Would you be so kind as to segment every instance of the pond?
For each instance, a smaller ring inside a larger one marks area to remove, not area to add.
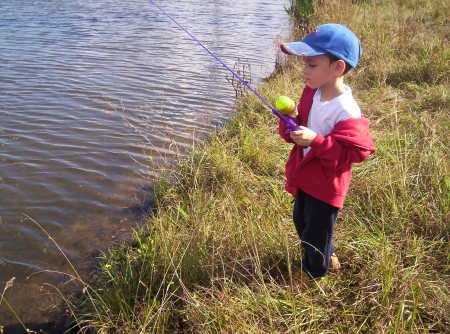
[[[148,188],[160,174],[160,170],[187,155],[197,142],[203,140],[229,119],[233,112],[235,91],[229,81],[230,73],[148,2],[143,0],[8,0],[0,2],[0,165],[0,289],[10,278],[15,277],[14,286],[4,295],[23,321],[44,322],[51,318],[52,296],[42,290],[43,285],[59,283],[70,268],[61,250],[80,271],[87,267],[99,250],[129,237],[147,200]],[[230,67],[240,64],[249,65],[254,86],[273,71],[277,49],[276,45],[289,31],[289,20],[284,8],[289,2],[270,1],[190,0],[183,1],[161,0],[159,4],[214,52]],[[0,325],[17,322],[4,301],[0,307]]]

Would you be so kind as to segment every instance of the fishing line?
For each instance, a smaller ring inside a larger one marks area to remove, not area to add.
[[[210,50],[198,39],[190,32],[183,26],[179,23],[168,13],[153,0],[148,0],[152,5],[158,9],[178,27],[191,37],[191,39],[196,42],[210,55],[217,61],[226,69],[232,73],[234,77],[235,77],[256,96],[268,107],[270,108],[272,112],[286,124],[290,130],[298,130],[299,128],[295,121],[289,117],[284,115],[278,110],[269,102],[261,95],[238,74],[231,68],[226,64],[215,54]]]

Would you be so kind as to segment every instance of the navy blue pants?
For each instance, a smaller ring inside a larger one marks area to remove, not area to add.
[[[302,262],[302,270],[308,273],[315,278],[321,277],[326,275],[330,261],[330,257],[334,250],[332,243],[333,230],[339,209],[313,197],[301,191],[299,191],[294,203],[293,216],[294,223],[304,251]]]

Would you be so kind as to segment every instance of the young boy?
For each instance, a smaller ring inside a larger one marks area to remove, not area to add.
[[[325,276],[330,265],[338,270],[339,263],[334,253],[332,242],[333,229],[339,209],[342,208],[351,178],[351,165],[362,161],[375,151],[375,147],[368,131],[368,120],[362,116],[358,105],[353,98],[351,89],[344,82],[344,76],[352,68],[356,66],[361,56],[361,46],[356,36],[345,26],[337,24],[326,24],[318,27],[301,41],[281,44],[281,50],[285,53],[303,58],[305,65],[303,71],[305,86],[297,110],[287,116],[294,118],[301,130],[288,132],[284,122],[279,123],[279,133],[284,140],[294,144],[286,165],[286,190],[295,197],[293,212],[294,223],[298,234],[301,239],[304,251],[302,262],[302,269],[314,278]]]

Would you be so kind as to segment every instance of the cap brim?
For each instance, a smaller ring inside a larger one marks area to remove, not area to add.
[[[320,55],[325,53],[314,49],[307,44],[303,42],[293,42],[291,43],[282,43],[280,44],[280,48],[283,53],[300,57],[306,57]]]

